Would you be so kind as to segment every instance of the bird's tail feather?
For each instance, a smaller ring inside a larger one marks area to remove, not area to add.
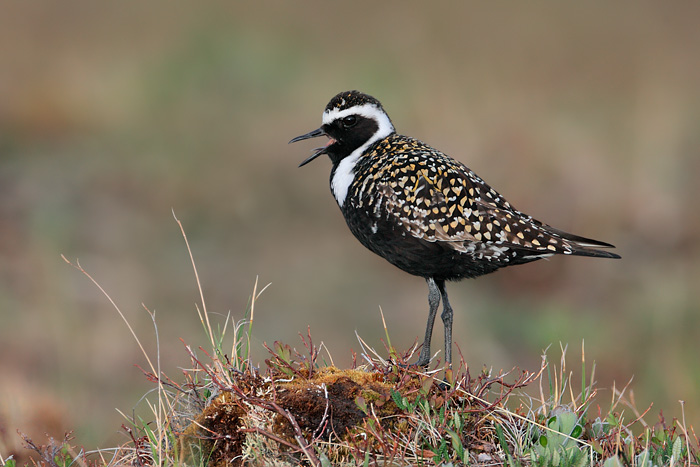
[[[584,237],[576,235],[548,226],[548,230],[556,234],[569,242],[573,248],[572,255],[607,258],[618,259],[622,257],[614,253],[599,250],[599,248],[616,248],[612,244]]]
[[[617,254],[605,251],[594,249],[582,247],[583,248],[576,248],[572,250],[572,255],[583,256],[595,257],[616,259],[620,259],[622,257]]]

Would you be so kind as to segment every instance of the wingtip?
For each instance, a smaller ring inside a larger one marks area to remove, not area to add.
[[[585,256],[602,258],[615,259],[621,259],[621,256],[618,254],[606,251],[594,249],[583,248],[573,250],[572,254],[579,256]],[[609,247],[613,247],[612,245]]]

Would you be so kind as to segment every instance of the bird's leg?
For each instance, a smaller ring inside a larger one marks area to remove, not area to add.
[[[453,311],[448,300],[448,297],[444,280],[439,280],[436,284],[442,297],[443,309],[441,316],[444,325],[445,347],[445,360],[447,364],[451,366],[452,360],[452,333]]]
[[[426,279],[429,289],[428,301],[430,307],[423,345],[416,365],[422,367],[426,367],[429,363],[431,355],[430,354],[430,348],[433,326],[440,300],[440,291],[433,278],[428,278]]]

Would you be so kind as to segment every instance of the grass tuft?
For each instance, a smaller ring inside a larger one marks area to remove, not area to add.
[[[132,436],[131,446],[123,446],[120,461],[144,465],[308,465],[315,466],[404,465],[445,466],[449,465],[568,466],[633,466],[698,465],[698,440],[683,421],[647,423],[619,390],[609,411],[593,405],[596,391],[592,377],[577,394],[572,387],[573,372],[567,370],[567,348],[562,346],[560,359],[554,364],[545,352],[540,368],[534,372],[516,370],[495,373],[486,369],[473,376],[462,359],[452,371],[449,386],[440,376],[446,374],[437,360],[426,372],[406,364],[416,346],[403,353],[393,348],[383,354],[363,343],[362,364],[345,370],[321,363],[309,329],[301,338],[306,352],[298,352],[289,345],[278,342],[266,347],[270,355],[262,369],[246,363],[240,371],[232,365],[221,365],[216,352],[206,352],[202,359],[186,346],[192,365],[186,372],[186,384],[178,386],[171,380],[148,375],[162,386],[179,390],[164,392],[172,401],[164,406],[173,407],[166,427],[151,429],[141,422],[142,436]],[[169,433],[168,450],[158,452],[158,432]],[[239,360],[239,356],[224,356],[225,361]],[[535,388],[539,393],[537,398],[526,393]],[[585,360],[582,356],[580,374],[584,376]],[[185,412],[182,407],[197,408]],[[138,451],[149,452],[139,457]]]
[[[180,221],[176,219],[188,248],[201,300],[196,308],[211,349],[194,349],[182,341],[190,363],[178,379],[169,378],[160,367],[158,330],[155,313],[147,309],[156,331],[157,355],[152,359],[146,354],[137,335],[108,293],[77,263],[68,262],[97,285],[127,325],[149,364],[143,373],[155,385],[154,391],[144,397],[152,415],[149,420],[124,415],[127,422],[121,426],[129,441],[114,449],[88,453],[73,449],[70,437],[40,447],[25,437],[26,446],[39,454],[38,464],[51,467],[87,466],[86,457],[95,465],[173,466],[177,465],[212,466],[272,465],[279,466],[453,466],[460,465],[652,467],[700,465],[698,438],[684,419],[667,422],[660,413],[657,423],[646,422],[649,408],[639,413],[627,385],[621,390],[613,389],[609,409],[602,409],[596,396],[595,365],[588,367],[582,345],[579,375],[581,379],[580,390],[574,387],[575,372],[567,369],[567,346],[561,346],[558,361],[551,360],[546,349],[537,371],[483,369],[473,373],[462,356],[451,369],[444,368],[436,357],[427,369],[410,366],[418,345],[403,351],[393,348],[383,316],[384,350],[376,350],[359,336],[361,352],[350,369],[338,369],[323,344],[315,345],[310,328],[300,338],[304,348],[300,351],[285,343],[263,344],[270,355],[259,368],[250,361],[250,342],[256,302],[267,286],[258,289],[257,277],[244,318],[235,323],[230,313],[220,324],[209,315],[193,257]],[[15,467],[12,459],[0,459],[2,466]],[[325,349],[328,361],[319,357]]]

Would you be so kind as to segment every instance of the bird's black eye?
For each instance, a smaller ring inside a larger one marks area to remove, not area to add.
[[[343,126],[346,128],[350,128],[356,125],[357,121],[357,117],[353,115],[350,115],[342,119]]]

